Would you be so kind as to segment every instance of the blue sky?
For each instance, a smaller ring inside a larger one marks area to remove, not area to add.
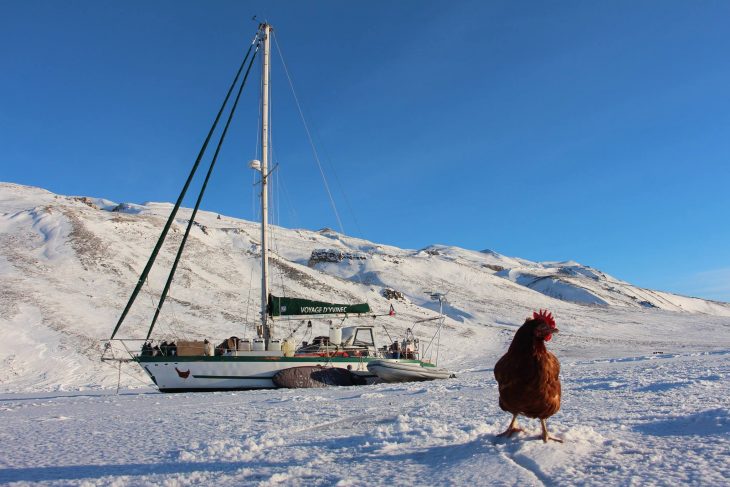
[[[256,26],[251,16],[266,17],[272,23],[315,138],[347,234],[411,249],[439,243],[539,260],[577,260],[644,287],[730,301],[730,190],[730,37],[727,33],[730,3],[720,1],[572,2],[458,1],[283,2],[0,1],[0,180],[44,187],[57,193],[98,196],[125,202],[174,201]],[[276,55],[274,59],[272,131],[281,187],[276,219],[281,225],[313,229],[338,227]],[[251,172],[245,167],[256,151],[257,99],[252,88],[240,109],[204,202],[205,209],[253,220]]]

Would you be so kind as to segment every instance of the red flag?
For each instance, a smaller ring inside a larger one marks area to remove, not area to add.
[[[392,304],[390,306],[389,316],[394,316],[396,314],[394,308]]]

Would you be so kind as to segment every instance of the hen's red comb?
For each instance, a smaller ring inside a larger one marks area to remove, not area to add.
[[[543,322],[551,328],[556,328],[555,320],[551,313],[546,310],[541,310],[538,312],[533,312],[533,319],[539,321]]]

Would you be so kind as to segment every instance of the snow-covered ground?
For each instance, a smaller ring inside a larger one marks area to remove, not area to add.
[[[325,389],[162,395],[150,388],[147,378],[131,365],[121,369],[121,394],[115,394],[119,370],[99,362],[101,340],[108,338],[170,210],[169,204],[121,205],[103,199],[64,197],[36,188],[0,183],[0,478],[0,483],[155,485],[278,485],[583,485],[725,485],[730,477],[730,305],[643,289],[574,262],[543,263],[438,245],[418,250],[399,249],[324,231],[275,229],[275,293],[339,302],[367,300],[375,311],[386,313],[392,303],[398,313],[379,322],[397,336],[418,319],[434,316],[437,304],[428,298],[428,291],[449,291],[440,362],[457,373],[457,378],[438,382]],[[223,339],[252,333],[241,325],[256,316],[258,231],[256,224],[206,213],[200,215],[159,327],[160,337]],[[510,439],[496,438],[511,418],[500,410],[492,368],[525,317],[538,307],[552,310],[562,331],[547,345],[562,361],[563,407],[547,424],[565,444],[539,442],[539,423],[522,420],[528,432]],[[167,278],[163,270],[155,270],[120,334],[138,337],[148,326],[154,299]],[[434,334],[432,322],[416,325],[414,333],[427,342]],[[190,211],[184,209],[173,227],[173,240],[179,240]],[[332,261],[309,262],[315,249],[331,249]],[[166,247],[160,257],[161,269],[170,264],[175,248]],[[404,300],[387,300],[382,293],[388,287],[403,293]]]
[[[4,446],[0,455],[0,483],[29,481],[57,485],[92,483],[106,485],[631,485],[726,485],[730,474],[730,351],[634,356],[605,360],[572,360],[563,362],[564,408],[548,422],[552,433],[566,440],[563,444],[539,441],[539,422],[522,420],[527,432],[507,440],[494,436],[506,427],[510,416],[499,410],[491,359],[477,358],[454,379],[427,383],[322,389],[162,395],[151,390],[32,394],[0,395],[1,441]]]

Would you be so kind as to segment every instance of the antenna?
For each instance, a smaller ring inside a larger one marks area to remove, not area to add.
[[[439,314],[443,316],[443,304],[448,302],[446,297],[450,291],[444,293],[436,291],[428,291],[424,294],[428,294],[431,300],[439,302]]]
[[[439,323],[435,334],[431,341],[426,349],[427,351],[431,346],[435,338],[437,340],[436,349],[436,356],[435,365],[438,365],[438,361],[440,348],[440,339],[441,331],[445,323],[445,317],[443,313],[443,307],[444,303],[448,303],[446,297],[450,291],[444,293],[436,291],[427,291],[426,294],[428,294],[431,300],[439,302]]]

